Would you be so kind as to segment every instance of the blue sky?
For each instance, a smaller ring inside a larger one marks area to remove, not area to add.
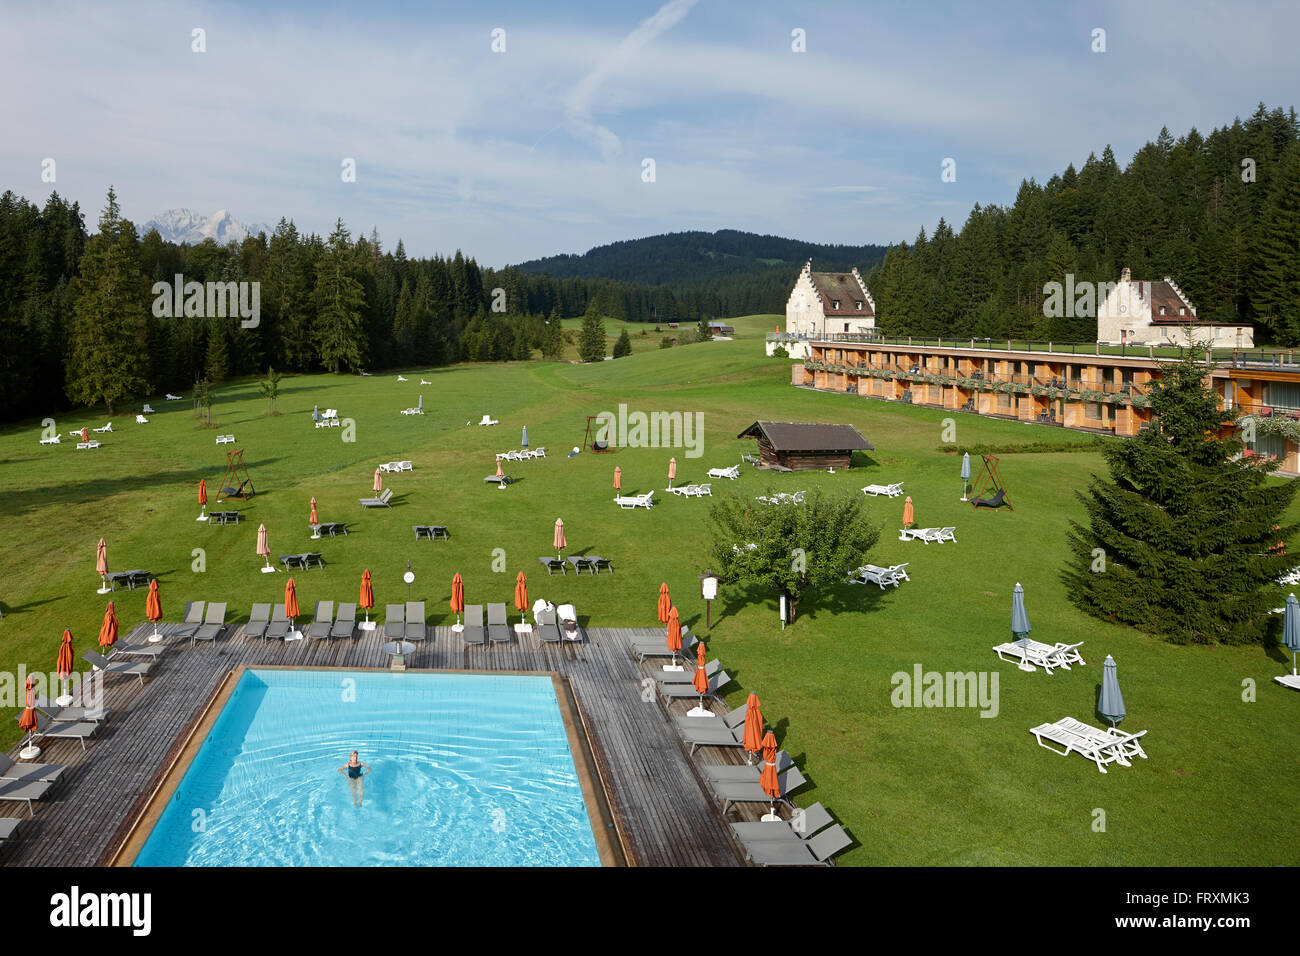
[[[1257,103],[1292,106],[1300,72],[1292,47],[1300,29],[1300,4],[1135,2],[1061,3],[770,3],[759,0],[651,0],[619,3],[331,4],[158,3],[6,5],[0,11],[0,186],[42,202],[41,160],[56,159],[58,192],[80,202],[92,227],[112,182],[127,216],[139,223],[168,208],[227,209],[245,223],[292,218],[306,231],[326,232],[340,215],[355,234],[376,227],[387,247],[402,238],[410,255],[463,251],[492,266],[664,231],[735,228],[821,242],[863,243],[908,240],[943,216],[960,226],[974,203],[1010,203],[1023,177],[1044,179],[1110,143],[1122,165],[1165,124],[1177,137],[1193,126],[1205,131],[1249,114]],[[344,157],[357,160],[357,182],[340,181]],[[191,52],[192,29],[206,30],[206,53]],[[940,181],[943,159],[956,160],[956,183]],[[1091,52],[1095,28],[1106,30],[1106,53]],[[806,53],[790,49],[796,28],[806,33]],[[505,30],[505,53],[490,49],[496,28]],[[655,162],[655,182],[641,180],[645,158]]]

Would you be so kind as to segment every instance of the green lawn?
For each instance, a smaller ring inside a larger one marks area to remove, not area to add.
[[[961,502],[957,458],[941,451],[944,412],[790,387],[790,362],[763,358],[760,335],[773,318],[761,315],[740,326],[741,339],[644,352],[616,362],[479,365],[369,377],[301,376],[283,380],[279,416],[269,418],[254,382],[219,389],[212,430],[198,427],[188,403],[154,400],[148,426],[123,413],[99,451],[40,446],[38,421],[0,432],[0,668],[53,669],[63,627],[71,626],[79,653],[94,643],[105,602],[94,569],[95,543],[106,537],[111,569],[149,568],[158,575],[167,619],[176,620],[187,599],[229,600],[233,619],[245,619],[253,601],[280,601],[286,575],[259,575],[254,534],[265,522],[273,554],[321,549],[328,566],[297,577],[304,610],[317,599],[354,600],[362,569],[373,570],[377,604],[406,599],[400,578],[409,558],[433,623],[447,623],[451,577],[462,572],[468,602],[510,601],[515,571],[529,574],[530,594],[573,603],[592,626],[651,626],[659,582],[666,579],[686,622],[705,631],[697,575],[707,558],[706,501],[664,496],[653,510],[619,511],[611,500],[615,464],[628,492],[665,488],[668,458],[677,457],[679,482],[702,479],[706,468],[734,463],[754,445],[734,437],[757,418],[854,423],[876,446],[868,464],[846,473],[769,475],[746,470],[737,482],[714,481],[715,492],[861,487],[869,482],[904,481],[921,525],[957,525],[957,544],[931,546],[896,541],[903,500],[873,499],[869,507],[885,529],[872,563],[910,562],[911,581],[897,590],[845,585],[805,601],[799,621],[782,632],[772,597],[727,589],[714,607],[709,647],[736,678],[728,702],[759,693],[769,723],[812,782],[798,801],[821,800],[860,843],[839,859],[845,864],[1294,864],[1300,861],[1289,815],[1300,736],[1300,697],[1270,682],[1290,665],[1276,649],[1179,647],[1085,617],[1069,605],[1061,578],[1067,522],[1083,511],[1073,496],[1102,461],[1094,451],[1003,455],[1001,469],[1016,511],[975,512]],[[1115,655],[1129,715],[1124,729],[1146,729],[1148,760],[1101,775],[1090,761],[1041,750],[1027,729],[1067,715],[1090,720],[1105,654]],[[703,412],[704,457],[686,458],[683,449],[625,448],[612,455],[564,457],[583,437],[587,416],[624,403],[633,411]],[[895,709],[891,674],[924,670],[998,672],[999,715],[983,719],[976,709]],[[996,660],[990,647],[1008,637],[1011,588],[1023,582],[1036,639],[1081,642],[1089,666],[1068,672],[1026,674]],[[238,527],[196,523],[199,478],[215,493],[226,458],[214,435],[234,432],[258,490]],[[597,552],[615,560],[613,578],[538,577],[557,516],[564,519],[571,552]],[[958,415],[957,443],[1078,442],[1082,436],[1061,429]],[[509,466],[522,481],[502,492],[480,481],[494,469],[493,454],[518,446],[522,424],[549,459]],[[409,457],[416,471],[387,479],[397,493],[393,510],[361,512],[377,463]],[[349,537],[310,542],[306,515],[313,495],[322,519],[353,522]],[[356,420],[356,442],[310,423],[313,404]],[[145,591],[115,594],[124,630],[143,619]],[[414,542],[410,524],[446,524],[451,542]],[[59,431],[103,424],[102,416],[73,414],[59,419]],[[20,737],[10,708],[0,738],[7,747]],[[498,428],[465,425],[486,413],[502,421]],[[423,394],[425,417],[399,415]],[[1257,683],[1257,702],[1241,700],[1246,679]],[[505,551],[507,572],[491,570],[497,548]],[[1093,832],[1096,810],[1105,812],[1105,832]],[[202,549],[206,570],[194,571],[195,549]]]

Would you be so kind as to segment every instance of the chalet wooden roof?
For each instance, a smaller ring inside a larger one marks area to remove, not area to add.
[[[778,452],[874,450],[874,446],[851,425],[791,422],[757,421],[737,436],[741,438],[764,438]]]

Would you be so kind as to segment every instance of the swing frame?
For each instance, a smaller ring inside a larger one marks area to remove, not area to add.
[[[1002,502],[997,507],[1006,506],[1011,512],[1015,510],[1010,500],[998,471],[999,458],[990,454],[982,454],[983,466],[970,494],[970,500],[974,508],[978,509],[986,491],[995,496],[1000,490],[1002,494]]]
[[[582,447],[584,451],[589,450],[593,453],[613,453],[618,450],[612,443],[603,448],[598,448],[592,434],[593,427],[592,422],[602,417],[599,415],[588,415],[586,431]]]
[[[243,500],[248,500],[255,496],[256,492],[243,459],[244,449],[227,451],[228,464],[218,487],[217,498],[218,503],[227,498],[237,498]],[[238,479],[241,472],[243,476],[243,481]],[[238,481],[238,485],[233,484]]]

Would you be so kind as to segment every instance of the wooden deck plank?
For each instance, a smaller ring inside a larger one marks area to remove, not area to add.
[[[211,644],[193,644],[175,635],[175,625],[162,625],[168,649],[142,687],[137,680],[111,679],[105,683],[105,702],[112,712],[84,750],[76,740],[43,740],[41,762],[65,764],[69,768],[5,848],[3,864],[85,866],[106,863],[223,678],[237,666],[265,664],[342,667],[385,667],[383,626],[348,639],[285,642],[244,637],[242,626]],[[638,664],[628,642],[659,632],[628,628],[589,629],[583,645],[550,645],[529,634],[499,645],[467,646],[449,626],[430,627],[407,662],[410,669],[554,670],[569,681],[631,863],[660,866],[736,866],[741,862],[717,804],[698,776],[660,699],[643,702],[641,680],[652,673],[653,662]],[[700,751],[700,762],[735,761],[740,755],[729,751],[713,754]],[[141,643],[151,625],[141,624],[124,640]],[[0,814],[27,818],[25,805],[13,804]],[[731,811],[728,819],[756,818],[743,808]]]

